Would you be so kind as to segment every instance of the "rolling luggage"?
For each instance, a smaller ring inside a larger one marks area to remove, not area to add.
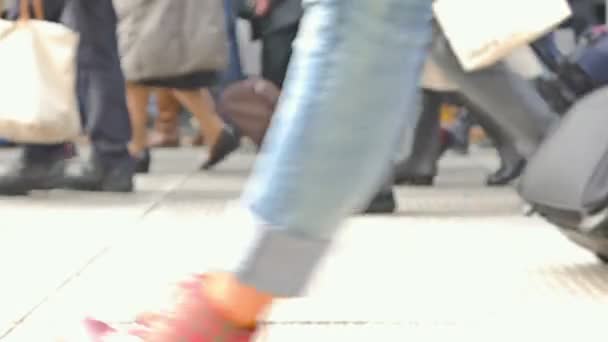
[[[608,114],[608,87],[602,87],[583,97],[568,111],[559,126],[543,142],[534,157],[530,160],[518,185],[518,190],[521,196],[532,205],[534,211],[556,226],[573,241],[594,253],[604,262],[608,262]]]

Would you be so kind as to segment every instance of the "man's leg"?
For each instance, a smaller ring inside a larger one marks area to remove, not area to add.
[[[239,47],[237,32],[236,21],[234,10],[233,0],[224,0],[224,7],[226,20],[229,50],[229,61],[227,69],[223,72],[220,83],[219,85],[212,88],[212,95],[217,103],[219,102],[221,95],[225,88],[231,84],[244,78]],[[223,120],[234,125],[233,120],[227,115],[221,111],[217,112]],[[203,137],[199,132],[195,137],[193,143],[195,145],[203,145]]]
[[[266,79],[274,83],[277,87],[281,88],[284,82],[292,53],[292,45],[298,31],[298,25],[293,25],[293,26],[282,29],[264,36],[262,39],[262,76]]]
[[[133,186],[132,180],[135,164],[128,152],[127,147],[131,134],[129,116],[126,105],[124,82],[118,53],[116,37],[116,19],[111,0],[72,0],[67,3],[63,18],[65,23],[80,33],[79,60],[79,87],[84,90],[83,98],[86,111],[85,123],[93,148],[93,157],[87,163],[68,169],[66,181],[68,187],[76,190],[131,191]]]
[[[236,29],[236,20],[233,8],[233,0],[224,0],[225,13],[227,26],[229,49],[229,65],[222,78],[222,84],[226,85],[232,82],[239,80],[243,77],[242,65],[241,64],[238,40]]]

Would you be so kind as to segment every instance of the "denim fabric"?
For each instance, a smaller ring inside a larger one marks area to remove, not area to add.
[[[252,217],[250,222],[253,233],[244,255],[239,258],[234,270],[242,281],[264,291],[280,296],[290,296],[300,292],[320,259],[325,253],[342,219],[366,204],[385,179],[405,127],[417,120],[416,104],[421,71],[430,41],[432,12],[430,0],[304,0],[305,13],[294,47],[294,53],[288,72],[284,90],[265,143],[240,203]]]

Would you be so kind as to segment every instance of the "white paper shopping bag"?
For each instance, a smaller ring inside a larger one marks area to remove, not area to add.
[[[71,140],[81,133],[81,123],[76,94],[76,60],[79,37],[77,33],[60,24],[30,19],[28,14],[17,21],[0,20],[0,137],[13,142],[24,143],[57,143]]]
[[[467,71],[473,71],[486,67],[495,63],[511,53],[514,49],[530,43],[552,30],[571,15],[571,10],[567,0],[436,0],[433,5],[435,17],[448,40],[463,69]]]

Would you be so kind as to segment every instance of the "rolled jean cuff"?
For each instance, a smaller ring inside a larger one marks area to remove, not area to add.
[[[237,267],[234,271],[237,278],[242,284],[252,287],[259,291],[270,294],[276,297],[293,297],[301,294],[307,285],[309,280],[320,261],[325,255],[331,243],[330,240],[317,239],[299,234],[290,230],[265,224],[255,219],[255,232],[251,241],[247,242],[247,247],[239,261]]]

